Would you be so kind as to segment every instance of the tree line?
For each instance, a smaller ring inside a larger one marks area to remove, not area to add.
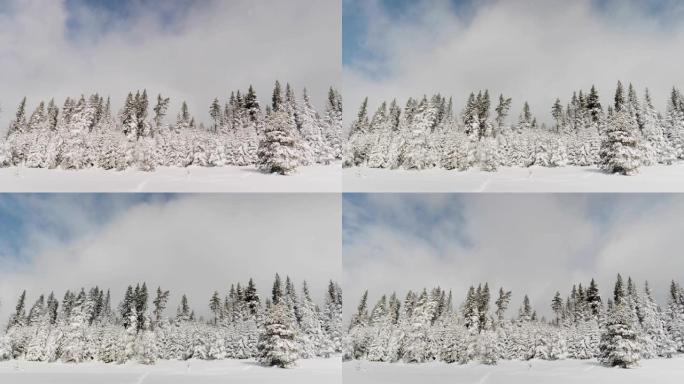
[[[293,366],[300,358],[325,357],[341,352],[342,334],[342,294],[340,286],[332,280],[328,283],[323,308],[316,305],[312,299],[306,281],[302,283],[299,294],[289,276],[283,281],[276,273],[270,297],[263,300],[251,278],[246,285],[233,284],[225,297],[216,290],[208,300],[209,318],[196,315],[186,295],[182,295],[174,316],[165,317],[170,292],[158,287],[154,293],[148,291],[146,283],[128,286],[122,300],[116,308],[112,306],[110,292],[96,287],[66,292],[60,303],[52,292],[48,295],[41,294],[27,312],[26,290],[21,293],[14,311],[8,321],[6,331],[0,337],[0,359],[24,359],[32,361],[57,361],[77,363],[87,361],[117,362],[138,361],[145,364],[152,364],[159,359],[239,359],[254,358],[264,364],[285,367]]]
[[[402,303],[395,293],[383,295],[369,312],[368,291],[364,293],[355,312],[352,316],[345,335],[343,353],[344,359],[364,359],[372,361],[419,363],[433,361],[464,364],[473,361],[494,365],[498,360],[561,359],[598,359],[604,366],[636,367],[640,360],[661,357],[669,358],[684,351],[684,290],[676,281],[671,283],[667,308],[662,308],[655,302],[647,282],[640,293],[630,277],[626,281],[618,274],[612,294],[607,301],[603,299],[594,280],[587,285],[575,285],[564,299],[558,291],[550,300],[553,319],[540,318],[525,294],[516,317],[506,318],[505,314],[510,305],[512,293],[501,287],[493,297],[487,284],[470,287],[462,304],[458,307],[454,306],[451,290],[447,292],[439,287],[418,292],[409,291]]]
[[[26,98],[22,99],[12,120],[6,137],[0,144],[0,166],[23,166],[35,168],[57,168],[74,169],[91,168],[116,169],[137,168],[150,171],[159,166],[187,167],[191,166],[255,165],[268,172],[290,173],[298,166],[313,164],[327,164],[341,157],[342,100],[338,91],[331,87],[328,93],[324,114],[320,114],[315,110],[305,88],[300,99],[296,98],[292,87],[288,84],[282,89],[280,83],[276,80],[271,102],[265,109],[261,107],[254,88],[250,86],[246,92],[234,91],[225,103],[215,98],[208,109],[212,120],[209,126],[197,122],[189,111],[187,103],[183,101],[174,123],[164,123],[171,99],[158,95],[149,115],[151,101],[146,90],[129,93],[120,111],[114,116],[109,98],[96,94],[73,99],[67,98],[60,110],[53,99],[46,103],[42,100],[29,117],[26,107]]]
[[[501,167],[527,167],[532,166],[557,167],[569,165],[580,166],[597,166],[609,173],[634,174],[643,165],[670,164],[684,157],[684,98],[677,88],[671,90],[666,114],[660,114],[654,107],[647,88],[641,101],[631,83],[626,90],[622,83],[618,82],[612,102],[605,108],[594,85],[589,91],[574,92],[565,106],[557,97],[551,108],[553,125],[539,124],[526,101],[516,123],[507,124],[512,99],[500,94],[494,108],[488,90],[471,93],[461,113],[456,116],[452,99],[436,94],[429,98],[409,98],[403,110],[396,101],[382,103],[369,119],[368,98],[363,101],[351,128],[345,147],[343,165],[393,169],[399,168],[410,169],[439,168],[465,170],[472,168],[494,171]]]

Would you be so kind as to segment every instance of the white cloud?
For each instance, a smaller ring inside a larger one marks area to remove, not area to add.
[[[72,16],[77,17],[83,26],[76,39],[68,39],[67,20],[69,15],[64,1],[11,0],[4,13],[0,12],[0,107],[0,130],[4,130],[22,96],[28,96],[30,111],[42,99],[56,98],[61,103],[65,97],[98,92],[111,95],[116,107],[120,106],[128,91],[145,88],[153,95],[160,93],[171,97],[173,106],[171,111],[172,120],[182,100],[187,100],[192,113],[206,121],[210,102],[215,97],[226,99],[232,89],[245,89],[252,83],[264,103],[269,101],[274,81],[278,79],[293,83],[299,95],[302,87],[308,87],[315,105],[323,107],[328,86],[338,84],[341,71],[340,56],[341,9],[338,1],[295,0],[291,1],[210,1],[188,7],[187,12],[170,25],[162,24],[152,11],[141,9],[137,17],[119,24],[109,32],[102,34],[103,15],[90,9],[77,8]]]
[[[76,237],[63,239],[33,227],[29,237],[31,255],[29,264],[10,264],[11,258],[6,256],[0,269],[0,324],[5,322],[21,290],[27,289],[29,307],[39,294],[54,290],[60,299],[65,290],[97,285],[111,289],[116,305],[128,284],[145,281],[151,290],[160,285],[172,292],[168,308],[174,312],[182,293],[186,293],[193,308],[199,314],[207,314],[209,296],[215,289],[226,295],[231,284],[253,278],[263,299],[269,296],[274,274],[289,275],[300,290],[302,280],[308,280],[314,299],[322,303],[328,280],[340,278],[340,196],[332,194],[303,195],[299,194],[208,195],[185,195],[167,202],[155,201],[137,204],[122,211],[100,227],[88,220],[69,220]],[[73,196],[68,206],[73,210],[83,196]],[[63,210],[60,217],[67,222],[69,215],[82,213]],[[49,201],[59,205],[60,198]]]
[[[677,63],[684,61],[684,24],[676,15],[684,15],[684,4],[670,1],[660,13],[649,12],[647,2],[631,1],[609,1],[601,12],[591,0],[566,1],[556,0],[512,1],[496,0],[476,4],[471,20],[459,15],[444,1],[423,3],[409,16],[394,21],[375,0],[364,6],[370,23],[367,39],[364,43],[369,50],[384,59],[379,61],[358,58],[343,70],[344,93],[347,101],[346,122],[350,121],[365,95],[374,106],[384,99],[413,97],[438,92],[452,97],[459,112],[471,91],[488,88],[495,97],[500,93],[513,97],[512,118],[516,119],[524,100],[528,100],[534,112],[543,121],[551,121],[550,108],[557,96],[567,103],[573,90],[590,88],[593,83],[597,86],[604,106],[611,104],[616,82],[620,79],[633,82],[641,97],[645,87],[649,87],[658,108],[664,110],[666,99],[672,86],[682,87],[681,71]],[[379,78],[367,76],[367,68],[387,75]]]
[[[430,288],[438,285],[453,290],[455,305],[461,304],[469,285],[489,282],[491,290],[497,290],[501,286],[514,292],[508,315],[514,315],[522,301],[523,294],[528,293],[533,305],[542,314],[550,314],[549,303],[556,289],[566,296],[575,282],[587,283],[595,277],[604,298],[610,298],[616,274],[631,275],[641,290],[645,279],[649,281],[657,299],[664,305],[671,278],[684,283],[684,259],[678,256],[680,234],[684,229],[680,218],[684,210],[684,201],[677,196],[659,195],[605,195],[494,194],[484,195],[396,195],[391,206],[386,202],[377,204],[384,195],[372,195],[367,204],[344,202],[345,224],[355,228],[345,231],[343,251],[343,278],[346,295],[345,310],[346,318],[354,310],[364,289],[369,288],[370,306],[383,293],[395,291],[402,296],[410,289]],[[359,211],[377,219],[368,220],[354,213]],[[395,211],[389,220],[387,211]]]

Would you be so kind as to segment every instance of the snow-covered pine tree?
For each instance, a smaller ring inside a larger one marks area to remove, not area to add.
[[[293,324],[291,319],[287,314],[287,307],[283,300],[272,305],[268,310],[264,324],[264,330],[259,338],[258,349],[258,359],[262,364],[270,366],[277,366],[283,368],[288,368],[295,365],[298,355],[298,348],[296,340],[297,332]]]
[[[675,153],[676,158],[684,158],[684,97],[679,90],[673,87],[668,102],[665,124],[665,134]]]
[[[653,299],[648,283],[646,282],[640,306],[641,310],[640,316],[641,320],[640,322],[644,335],[641,350],[642,358],[649,359],[657,356],[672,357],[676,352],[674,342],[667,333],[665,329],[665,321],[662,312]]]
[[[371,339],[368,352],[368,360],[373,361],[394,361],[395,356],[389,353],[389,347],[393,329],[392,314],[391,310],[388,306],[387,300],[384,294],[374,308],[370,316],[370,335]]]
[[[259,315],[261,311],[261,300],[256,288],[255,284],[251,277],[248,282],[247,286],[244,291],[244,301],[250,316],[256,319]]]
[[[118,357],[118,363],[124,363],[135,358],[138,351],[136,343],[138,331],[138,315],[134,304],[128,314],[127,320],[128,326],[123,333],[121,333],[119,342],[122,347],[121,353]]]
[[[314,163],[328,164],[334,160],[334,151],[329,145],[323,133],[323,125],[311,103],[307,90],[304,87],[302,102],[297,104],[300,123],[300,130],[302,137],[309,147],[312,158],[307,162]]]
[[[352,124],[351,128],[344,152],[344,166],[356,166],[361,165],[367,162],[369,154],[368,141],[367,135],[370,125],[368,117],[368,99],[366,96],[360,107],[356,118]]]
[[[187,102],[183,101],[182,105],[177,117],[175,128],[176,132],[181,132],[190,128],[192,119],[188,109]]]
[[[422,169],[432,167],[436,162],[431,153],[435,143],[430,140],[433,126],[435,125],[437,111],[435,107],[429,103],[426,97],[424,97],[418,105],[408,132],[401,156],[402,161],[399,165],[404,168],[409,169]]]
[[[15,312],[11,315],[7,325],[7,329],[9,329],[16,326],[20,327],[25,326],[27,322],[25,309],[26,293],[25,289],[20,296],[15,307]]]
[[[600,163],[600,167],[607,172],[612,173],[619,173],[625,175],[632,175],[637,173],[641,162],[640,155],[640,151],[638,147],[638,139],[636,133],[636,128],[625,110],[616,111],[608,126],[607,131],[601,142]]]
[[[71,309],[61,351],[61,361],[78,363],[83,361],[87,357],[88,345],[88,315],[92,308],[92,303],[86,297],[83,288],[77,297],[75,298],[73,307]]]
[[[435,303],[429,299],[425,288],[418,298],[416,305],[411,314],[410,320],[404,337],[402,349],[403,353],[402,359],[406,362],[414,362],[419,363],[424,362],[431,358],[429,343],[429,330],[435,307]]]
[[[532,128],[533,117],[531,111],[528,101],[524,101],[523,108],[519,116],[518,122],[516,128],[517,132],[520,133],[524,132]]]
[[[302,289],[301,302],[299,306],[301,314],[300,327],[302,335],[301,339],[302,341],[299,348],[300,357],[305,358],[309,358],[315,356],[320,356],[329,357],[333,352],[333,348],[332,343],[328,336],[324,331],[321,321],[321,317],[317,308],[310,296],[306,281],[304,281]]]
[[[164,98],[161,94],[158,94],[156,106],[153,108],[154,116],[153,121],[155,130],[160,131],[162,127],[162,124],[167,112],[170,100],[168,97]]]
[[[8,136],[12,134],[19,134],[23,132],[27,129],[26,112],[26,97],[23,97],[18,107],[16,112],[15,117],[10,123],[9,129],[7,133]]]
[[[138,334],[137,347],[137,352],[140,363],[149,365],[155,363],[157,354],[156,345],[154,334],[152,327],[151,319],[147,316],[144,316],[144,321],[142,329]]]
[[[181,323],[190,321],[192,316],[192,312],[189,306],[187,296],[183,294],[181,299],[181,303],[177,309],[176,318],[176,322]]]
[[[523,303],[519,310],[518,315],[518,320],[523,323],[528,322],[532,320],[533,312],[528,295],[524,295]]]
[[[505,122],[511,107],[512,99],[510,98],[505,98],[501,93],[496,109],[495,107],[496,116],[495,120],[496,124],[496,129],[495,133],[499,133],[503,131]]]
[[[670,337],[673,341],[676,349],[679,352],[684,352],[684,292],[678,283],[672,280],[670,287],[670,293],[668,303],[666,326],[667,331]]]
[[[338,160],[342,158],[342,105],[342,98],[339,92],[330,86],[325,110],[323,127],[324,136],[334,158]]]
[[[504,314],[506,311],[510,302],[511,297],[512,293],[511,291],[506,291],[501,287],[500,287],[497,298],[495,301],[496,311],[495,309],[495,314],[498,326],[503,325],[504,319]]]
[[[214,98],[209,110],[209,114],[213,121],[213,130],[216,132],[222,124],[223,120],[222,109],[220,104],[218,98]]]
[[[328,289],[326,293],[325,304],[323,315],[323,326],[332,344],[333,350],[336,352],[342,352],[342,303],[341,288],[331,280],[328,285]]]
[[[392,143],[392,139],[395,121],[398,125],[398,115],[396,115],[398,108],[395,101],[393,101],[388,112],[386,103],[383,102],[376,112],[371,120],[369,129],[372,133],[369,133],[369,147],[368,166],[375,168],[386,168],[395,163],[395,159],[390,159],[390,148]]]
[[[623,368],[631,368],[637,366],[640,358],[640,347],[637,332],[634,326],[633,314],[630,309],[625,290],[623,284],[621,275],[618,275],[614,291],[614,303],[612,307],[609,311],[604,330],[601,335],[601,339],[599,347],[600,351],[599,359],[603,365],[610,366],[619,366]],[[616,94],[616,105],[620,99]]]
[[[162,321],[162,314],[166,308],[166,304],[168,301],[169,294],[170,294],[168,290],[163,291],[160,286],[158,287],[155,298],[153,301],[154,308],[152,313],[154,320],[152,324],[152,328],[161,325]]]
[[[41,308],[36,318],[33,322],[34,332],[28,345],[26,353],[26,360],[33,361],[48,361],[52,359],[49,353],[48,342],[51,330],[50,317],[48,312],[45,308]]]
[[[303,161],[304,146],[297,134],[296,127],[291,124],[291,120],[286,112],[282,111],[275,111],[268,122],[263,138],[259,144],[258,155],[258,167],[268,173],[277,173],[282,175],[291,174]]]

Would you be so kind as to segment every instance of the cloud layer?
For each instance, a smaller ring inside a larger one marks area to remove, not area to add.
[[[207,314],[209,296],[215,289],[225,294],[232,283],[253,278],[262,297],[269,295],[274,273],[288,275],[294,279],[299,290],[302,279],[308,280],[314,300],[322,302],[329,278],[340,279],[340,196],[332,194],[303,195],[299,194],[224,195],[185,195],[171,199],[160,197],[130,204],[115,196],[101,204],[119,208],[102,223],[84,211],[92,207],[87,196],[18,197],[29,201],[20,205],[40,211],[25,210],[25,216],[55,214],[53,222],[69,228],[67,236],[33,223],[25,228],[26,249],[20,255],[3,255],[0,270],[0,324],[4,323],[22,289],[27,289],[29,305],[41,294],[54,290],[60,299],[65,290],[97,285],[112,289],[114,304],[118,303],[127,285],[145,280],[151,290],[159,285],[172,291],[168,308],[174,312],[182,293],[187,293],[192,308],[199,314]],[[80,200],[86,202],[78,209]]]
[[[454,292],[455,305],[460,305],[469,285],[488,281],[493,291],[502,286],[514,292],[508,315],[515,315],[525,293],[529,294],[534,307],[542,314],[549,314],[549,302],[557,290],[566,296],[575,282],[587,283],[595,277],[604,298],[610,297],[616,274],[631,275],[642,290],[644,280],[648,280],[658,300],[664,304],[671,278],[684,283],[684,259],[679,257],[680,239],[684,226],[680,218],[684,210],[684,199],[676,195],[584,195],[522,194],[399,195],[371,194],[364,197],[346,195],[343,205],[343,278],[346,295],[345,316],[354,310],[364,289],[368,287],[371,307],[382,293],[396,292],[403,297],[407,291],[440,285]]]
[[[161,93],[172,98],[171,113],[174,117],[182,100],[187,100],[192,113],[206,121],[210,102],[216,96],[226,100],[231,89],[245,89],[252,83],[264,102],[269,100],[274,80],[290,81],[300,93],[302,87],[308,87],[316,105],[323,106],[328,86],[338,84],[341,69],[340,56],[341,12],[339,2],[302,0],[283,1],[213,0],[196,2],[174,9],[168,4],[184,2],[170,1],[157,9],[133,2],[124,19],[108,14],[105,10],[79,5],[67,6],[66,0],[45,1],[37,0],[10,0],[0,8],[0,97],[0,130],[4,130],[22,97],[27,95],[31,109],[42,99],[54,97],[61,103],[65,97],[98,92],[111,95],[115,106],[119,107],[130,90],[145,88],[154,95]]]
[[[684,22],[684,3],[666,0],[633,1],[551,0],[517,1],[499,0],[477,2],[466,13],[446,0],[417,2],[405,16],[398,17],[385,8],[379,0],[364,2],[349,0],[344,5],[360,7],[367,23],[367,34],[358,44],[365,53],[357,56],[345,51],[344,90],[348,105],[346,119],[348,123],[365,95],[375,105],[381,100],[396,97],[403,101],[408,97],[439,92],[454,97],[457,110],[461,109],[471,90],[487,89],[496,96],[500,93],[513,97],[512,118],[516,119],[524,101],[528,99],[534,113],[543,121],[551,121],[550,108],[557,96],[566,103],[575,89],[588,89],[595,83],[605,106],[611,102],[616,82],[620,79],[633,82],[642,96],[645,86],[650,88],[658,108],[664,109],[669,90],[674,85],[683,87],[680,64],[684,59]]]

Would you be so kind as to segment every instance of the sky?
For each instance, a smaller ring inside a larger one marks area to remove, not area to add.
[[[341,215],[340,195],[332,194],[179,194],[0,194],[0,325],[5,324],[22,290],[27,289],[27,308],[42,294],[54,291],[60,300],[67,289],[96,286],[111,290],[114,306],[119,303],[127,285],[145,281],[151,291],[160,286],[171,291],[167,313],[174,314],[182,293],[187,294],[191,307],[200,315],[208,315],[208,300],[216,289],[225,296],[233,282],[245,284],[251,276],[263,300],[270,295],[274,274],[291,277],[300,292],[302,280],[307,280],[314,301],[322,305],[329,279],[340,281]]]
[[[382,294],[396,292],[403,299],[408,291],[438,286],[453,291],[455,307],[462,303],[469,286],[487,282],[494,293],[501,287],[514,292],[507,316],[515,316],[525,294],[529,295],[533,307],[542,315],[550,316],[550,302],[557,290],[566,298],[574,284],[581,283],[585,286],[594,278],[605,301],[610,298],[617,273],[633,278],[641,292],[647,279],[658,303],[665,306],[672,278],[684,284],[684,260],[681,256],[681,235],[684,231],[684,196],[660,194],[346,194],[343,199],[343,286],[345,293],[344,311],[346,321],[355,309],[364,290],[369,289],[369,308],[373,306]]]
[[[269,102],[275,80],[292,83],[300,97],[302,87],[307,87],[315,106],[322,110],[329,85],[338,86],[341,74],[341,7],[339,1],[290,0],[286,2],[275,0],[178,0],[156,1],[134,0],[1,0],[0,9],[0,133],[5,130],[23,96],[27,96],[29,115],[39,102],[54,97],[60,107],[67,96],[75,97],[96,92],[111,96],[115,111],[121,106],[128,92],[145,89],[154,97],[159,93],[172,98],[167,121],[174,121],[182,100],[187,100],[190,110],[199,120],[207,122],[209,105],[215,96],[227,101],[230,91],[254,85],[262,103]]]
[[[397,98],[402,104],[407,98],[436,93],[454,97],[455,109],[460,112],[471,90],[488,89],[495,98],[501,93],[514,99],[508,122],[515,122],[525,100],[529,101],[532,110],[542,122],[551,122],[550,109],[557,96],[566,104],[575,90],[587,90],[595,83],[605,107],[611,102],[617,81],[633,82],[641,98],[646,87],[650,89],[657,108],[664,112],[671,86],[684,87],[679,63],[684,60],[684,2],[676,0],[424,0],[343,0],[343,94],[346,98],[345,123],[350,123],[364,97],[368,95],[371,112],[385,99]]]

